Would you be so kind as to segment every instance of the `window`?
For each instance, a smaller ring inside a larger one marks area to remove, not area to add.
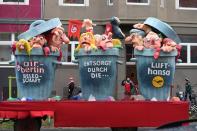
[[[149,1],[151,0],[126,0],[126,4],[131,5],[129,4],[134,5],[132,4],[139,5],[149,5]]]
[[[113,0],[107,0],[109,6],[112,6],[113,4]]]
[[[181,54],[180,58],[182,61],[182,63],[177,64],[180,65],[197,65],[197,43],[180,43],[182,46]]]
[[[191,34],[186,34],[188,35],[182,34],[179,35],[179,36],[182,42],[185,43],[197,43],[197,35]]]
[[[164,0],[160,0],[160,7],[164,8]]]
[[[4,4],[17,5],[29,5],[29,0],[0,0],[0,4]]]
[[[12,51],[11,53],[11,49],[10,45],[1,45],[0,48],[0,62],[3,62],[10,61],[11,57],[10,58]]]
[[[194,45],[189,48],[191,48],[190,51],[191,49],[191,53],[190,56],[191,54],[191,58],[190,62],[193,63],[197,63],[197,44],[195,47]]]
[[[132,44],[125,44],[126,50],[126,62],[130,62],[130,59],[133,58],[134,58],[134,49]]]
[[[89,0],[59,0],[59,5],[64,6],[89,6]]]
[[[14,57],[11,50],[11,45],[15,39],[15,34],[13,33],[0,33],[0,64],[9,64],[9,60],[10,61],[14,60]]]
[[[3,2],[24,2],[26,0],[3,0]]]
[[[68,44],[64,44],[62,47],[62,54],[63,56],[61,62],[63,62],[65,64],[74,64],[73,61],[74,59],[75,61],[74,52],[74,51],[78,44],[78,41],[72,41]]]
[[[10,41],[11,39],[11,33],[0,33],[0,41]]]
[[[183,62],[177,65],[197,65],[197,35],[190,34],[184,35],[186,34],[180,34],[179,36],[181,40],[184,43],[180,43],[182,46],[181,54],[180,58],[182,61]]]
[[[197,1],[195,0],[176,0],[176,9],[187,9],[196,10],[197,8]]]
[[[182,60],[182,63],[187,63],[188,59],[187,61],[187,46],[183,45],[182,44],[181,56],[178,58]]]

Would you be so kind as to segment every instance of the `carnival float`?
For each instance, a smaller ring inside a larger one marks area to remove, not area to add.
[[[120,21],[118,17],[112,17],[106,25],[105,33],[97,34],[93,31],[95,25],[91,19],[77,20],[70,20],[68,28],[68,35],[65,34],[65,31],[59,18],[54,18],[47,21],[42,20],[38,20],[32,23],[27,31],[18,36],[19,40],[13,43],[12,50],[15,56],[15,67],[17,86],[19,93],[18,98],[13,101],[6,101],[0,102],[0,117],[15,120],[15,131],[22,130],[29,130],[29,128],[23,126],[30,123],[34,128],[31,128],[36,131],[40,130],[41,124],[41,119],[47,116],[54,117],[54,123],[56,127],[113,127],[118,129],[122,127],[130,127],[136,129],[139,127],[157,127],[167,123],[181,120],[188,119],[188,103],[179,101],[170,101],[170,88],[174,78],[175,66],[181,51],[180,40],[175,31],[166,23],[152,17],[148,18],[142,23],[135,24],[131,30],[130,35],[126,37],[119,27]],[[54,86],[55,72],[57,64],[61,64],[61,59],[62,55],[61,46],[70,42],[69,37],[77,37],[79,41],[75,51],[76,63],[78,63],[80,83],[82,94],[82,99],[77,101],[62,100],[58,101],[51,101],[48,99]],[[119,60],[120,51],[122,49],[125,42],[133,45],[137,70],[137,74],[140,92],[140,95],[145,98],[142,100],[116,100],[113,93],[116,91],[117,71],[118,71],[117,64],[122,64]],[[81,33],[79,28],[85,28],[85,32]]]
[[[136,58],[137,76],[140,90],[142,95],[147,99],[152,100],[150,99],[157,100],[170,100],[170,95],[171,87],[173,84],[176,63],[180,55],[181,47],[179,44],[180,40],[175,31],[167,24],[153,17],[149,17],[143,23],[139,23],[134,25],[134,29],[131,29],[130,34],[125,40],[127,42],[133,44],[134,50],[134,54]]]

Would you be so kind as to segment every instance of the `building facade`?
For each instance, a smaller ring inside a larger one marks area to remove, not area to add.
[[[14,60],[14,56],[12,55],[11,48],[10,48],[12,43],[17,39],[18,34],[27,30],[28,29],[30,24],[34,21],[42,18],[42,1],[40,0],[0,0],[0,72],[1,76],[0,93],[0,100],[4,100],[8,98],[9,95],[13,95],[11,96],[15,97],[17,96],[17,91],[15,79],[11,77],[15,77],[15,75],[14,66],[9,64],[9,62]],[[9,92],[9,78],[7,77],[10,77],[10,81],[12,81],[12,91]]]
[[[18,0],[24,4],[18,4],[14,6],[13,5],[6,6],[8,0],[0,0],[0,11],[4,8],[9,11],[12,6],[13,13],[16,14],[11,15],[0,13],[0,26],[3,24],[15,24],[17,30],[6,30],[0,27],[0,46],[3,47],[6,41],[9,43],[15,40],[15,33],[21,32],[21,24],[29,24],[33,21],[41,18],[47,20],[58,16],[61,20],[65,29],[67,30],[68,20],[73,19],[82,20],[86,18],[92,19],[97,25],[94,29],[94,32],[101,34],[104,32],[106,24],[112,16],[116,16],[120,19],[121,23],[120,27],[127,36],[130,30],[134,24],[142,22],[149,17],[155,17],[169,24],[177,33],[182,40],[181,44],[183,47],[181,54],[182,63],[177,63],[175,76],[173,85],[177,88],[174,90],[184,90],[184,81],[185,77],[188,77],[195,89],[196,80],[195,76],[197,72],[197,27],[197,17],[195,17],[195,13],[197,13],[197,2],[194,0]],[[74,50],[78,42],[73,40],[70,44],[63,47],[63,60],[62,58],[63,65],[57,67],[54,89],[57,95],[62,96],[63,87],[65,87],[69,80],[69,77],[73,77],[77,85],[79,85],[78,65],[72,62],[74,59]],[[127,76],[134,80],[137,84],[136,64],[129,60],[134,57],[133,53],[133,49],[131,45],[125,45],[123,41],[124,48],[121,52],[120,60],[124,63],[118,66],[118,78],[117,85],[118,91],[116,95],[120,98],[123,92],[120,82]],[[6,58],[8,52],[6,52],[5,58],[1,59],[1,75],[3,71],[7,74],[6,79],[3,75],[0,83],[4,83],[0,89],[8,87],[7,80],[7,76],[12,75],[14,76],[14,67],[5,62],[9,59],[9,58]],[[23,6],[28,7],[25,12],[27,14],[16,13],[20,12],[19,7],[22,11]],[[6,37],[5,34],[10,31],[12,33],[11,37]],[[10,60],[14,59],[10,54]],[[28,27],[23,26],[23,30]]]

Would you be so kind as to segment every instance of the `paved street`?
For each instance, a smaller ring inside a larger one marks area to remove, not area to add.
[[[111,131],[111,129],[109,128],[58,128],[54,129],[43,129],[40,131]],[[139,128],[138,131],[146,131],[149,129],[147,128]]]
[[[40,131],[111,131],[111,129],[109,128],[58,128],[54,129],[43,129]]]
[[[107,128],[75,128],[72,127],[68,128],[42,128],[41,131],[111,131],[111,129],[106,127]],[[148,128],[139,128],[138,131],[144,131],[148,130]],[[0,129],[0,131],[13,131],[11,130],[6,130]]]

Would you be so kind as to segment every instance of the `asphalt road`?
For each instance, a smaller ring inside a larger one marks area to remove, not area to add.
[[[43,129],[40,131],[111,131],[111,128],[105,127],[107,128],[74,128],[70,127],[72,128],[63,128],[49,129]],[[147,128],[138,128],[138,131],[146,131],[149,129]]]
[[[42,128],[41,131],[111,131],[111,129],[106,127],[107,128],[75,128],[72,127],[68,128]],[[146,131],[149,129],[147,128],[138,128],[138,131]],[[0,131],[14,131],[12,130],[6,130],[0,129]]]
[[[54,129],[43,129],[40,131],[111,131],[111,129],[109,128],[58,128]]]

